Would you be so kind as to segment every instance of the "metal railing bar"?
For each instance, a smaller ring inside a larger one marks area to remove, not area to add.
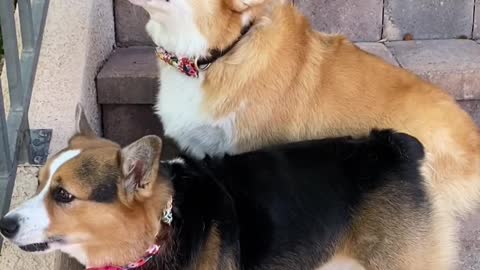
[[[7,129],[7,124],[5,116],[4,103],[2,88],[0,81],[0,177],[8,177],[12,168],[11,150],[9,148],[9,140],[7,132],[5,132]]]
[[[35,43],[32,51],[22,51],[22,78],[24,79],[23,84],[26,90],[24,94],[23,114],[21,120],[21,133],[17,134],[17,142],[19,147],[15,148],[18,152],[18,161],[22,163],[27,163],[31,161],[30,134],[28,115],[32,93],[35,75],[40,54],[41,45],[46,21],[49,3],[49,0],[33,0],[32,3],[33,12],[34,34]]]
[[[28,112],[30,106],[30,102],[33,88],[33,85],[40,53],[41,45],[43,37],[44,30],[44,26],[46,22],[47,15],[49,3],[49,0],[33,0],[32,3],[33,19],[35,46],[33,52],[24,52],[22,55],[22,64],[29,68],[22,71],[22,77],[24,80],[24,85],[28,91],[26,91],[25,96],[24,111]]]
[[[10,154],[10,160],[11,160],[9,168],[6,171],[4,175],[0,175],[0,212],[2,216],[8,211],[10,206],[11,200],[11,196],[13,191],[17,170],[18,158],[19,154],[18,151],[18,147],[22,145],[19,144],[20,135],[22,130],[22,124],[19,119],[23,117],[23,112],[10,112],[10,113],[6,122],[6,127],[5,131],[8,131],[8,141],[13,143],[8,144],[5,150],[6,153]],[[2,132],[4,137],[6,134],[6,132]]]
[[[7,121],[7,125],[9,128],[9,137],[11,144],[10,150],[15,159],[22,163],[28,163],[30,160],[30,143],[28,119],[28,114],[35,75],[36,65],[37,67],[40,51],[40,46],[43,35],[43,27],[38,27],[38,36],[35,37],[35,42],[33,50],[22,50],[20,63],[21,71],[22,85],[25,89],[23,99],[23,110],[15,112],[11,112]],[[34,25],[44,25],[45,23],[48,5],[48,1],[42,0],[44,1],[35,1],[33,9],[43,16],[36,16],[35,18]]]
[[[21,77],[23,80],[22,84],[25,88],[23,100],[23,112],[28,110],[32,92],[33,82],[35,76],[35,72],[36,65],[34,65],[36,55],[35,51],[31,50],[29,51],[22,51],[21,60],[20,59],[21,66],[20,64],[21,70]]]
[[[11,203],[11,198],[15,181],[12,179],[15,179],[16,175],[16,169],[12,169],[11,174],[5,177],[0,176],[0,212],[2,216],[8,211]],[[0,247],[1,249],[1,245],[2,241],[0,241]]]
[[[14,162],[18,160],[18,151],[20,142],[19,140],[21,137],[22,128],[23,124],[22,123],[22,118],[24,117],[24,113],[23,111],[20,111],[16,112],[10,112],[8,116],[6,121],[7,125],[8,139],[10,143],[9,148],[9,150],[10,156],[15,165],[17,164]]]
[[[31,0],[32,6],[32,15],[34,28],[34,32],[35,40],[41,44],[41,40],[37,40],[43,38],[43,34],[45,22],[50,0]]]
[[[32,50],[35,46],[35,40],[34,35],[33,24],[32,9],[30,0],[18,0],[19,10],[20,24],[22,39],[22,50]]]
[[[22,49],[21,54],[18,49],[17,31],[15,21],[15,13],[14,0],[0,0],[0,21],[4,46],[7,77],[8,81],[10,100],[10,108],[6,117],[1,82],[0,86],[0,214],[5,213],[9,208],[17,170],[18,162],[28,162],[30,158],[30,135],[28,115],[34,80],[38,62],[48,8],[49,0],[18,0],[18,9],[20,20],[20,28],[22,40]]]
[[[24,90],[20,70],[20,64],[17,39],[14,15],[14,8],[13,1],[7,0],[8,1],[0,1],[0,20],[2,27],[3,42],[5,55],[4,55],[7,68],[7,75],[9,87],[9,92],[11,105],[10,111],[19,111],[23,110],[23,106]]]

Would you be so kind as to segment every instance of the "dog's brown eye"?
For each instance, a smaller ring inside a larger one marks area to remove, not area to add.
[[[75,197],[64,189],[60,187],[59,187],[54,190],[53,195],[54,200],[60,203],[68,203],[72,202],[75,198]]]

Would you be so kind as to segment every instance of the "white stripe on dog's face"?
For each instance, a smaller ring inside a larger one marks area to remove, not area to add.
[[[51,183],[54,176],[60,167],[80,154],[81,150],[67,150],[54,158],[50,164],[49,171],[49,175],[45,185],[39,193],[29,200],[22,204],[17,208],[9,212],[6,216],[16,216],[19,221],[19,231],[15,237],[11,240],[17,245],[22,246],[37,243],[46,242],[47,240],[46,232],[50,223],[48,214],[45,203],[45,199],[49,192]]]

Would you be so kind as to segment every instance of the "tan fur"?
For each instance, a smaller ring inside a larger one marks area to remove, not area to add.
[[[194,269],[201,270],[205,270],[218,269],[221,252],[221,248],[222,240],[218,231],[216,227],[211,229],[210,235],[200,255],[200,259]]]
[[[213,12],[219,15],[217,16],[199,16],[196,21],[203,33],[209,41],[211,48],[218,49],[223,49],[230,45],[237,37],[242,27],[240,19],[240,14],[229,9],[226,3],[221,1],[207,0],[209,1],[192,1],[193,9],[197,11],[200,14],[207,14]]]
[[[355,218],[352,228],[346,235],[344,243],[339,246],[338,254],[343,257],[353,259],[369,270],[380,270],[384,269],[401,270],[454,269],[455,256],[451,246],[454,242],[448,232],[443,229],[446,220],[435,214],[428,211],[423,212],[425,208],[418,208],[414,206],[415,202],[410,201],[399,194],[392,188],[387,187],[369,197],[359,214]]]
[[[112,203],[97,203],[87,199],[95,183],[91,183],[79,178],[77,171],[85,160],[92,159],[105,166],[112,165],[103,173],[119,173],[120,169],[117,156],[121,148],[112,142],[98,138],[78,135],[71,139],[68,149],[78,149],[82,150],[81,156],[64,165],[58,170],[51,186],[51,191],[59,184],[69,192],[75,195],[77,199],[67,206],[60,205],[54,202],[51,198],[47,196],[46,203],[51,225],[47,232],[49,236],[67,236],[71,241],[76,242],[85,250],[89,265],[94,266],[101,266],[106,264],[121,265],[139,259],[151,244],[152,240],[161,229],[160,219],[164,208],[172,194],[171,188],[166,181],[157,180],[152,191],[155,195],[146,197],[139,201],[133,201],[118,200]],[[40,174],[40,190],[45,184],[49,164],[48,162]],[[120,174],[118,178],[119,198],[126,198]]]
[[[207,72],[203,88],[205,95],[204,110],[218,119],[235,113],[235,131],[236,149],[241,152],[280,142],[348,135],[365,135],[373,128],[391,128],[414,135],[425,145],[429,156],[424,169],[430,193],[434,199],[439,210],[444,211],[451,215],[462,214],[474,208],[480,197],[480,139],[477,128],[469,116],[445,92],[402,69],[390,65],[374,56],[362,51],[343,37],[315,32],[305,18],[291,5],[272,0],[243,12],[255,18],[255,25],[248,35],[226,56],[215,62]],[[226,34],[230,38],[232,31],[238,33],[240,19],[229,10],[220,8],[208,12],[215,12],[215,24],[207,24],[199,20],[199,27],[213,46],[217,47],[219,37]],[[209,0],[221,6],[222,0]],[[203,18],[200,10],[196,16]]]

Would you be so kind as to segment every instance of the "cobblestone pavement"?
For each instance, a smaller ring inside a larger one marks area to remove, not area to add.
[[[39,255],[34,255],[24,252],[7,242],[4,242],[0,256],[0,270],[53,270],[55,254]],[[37,184],[37,180],[36,176],[38,171],[38,167],[26,166],[27,167],[20,166],[17,173],[17,178],[12,198],[12,202],[11,206],[12,208],[31,196],[35,191]]]

